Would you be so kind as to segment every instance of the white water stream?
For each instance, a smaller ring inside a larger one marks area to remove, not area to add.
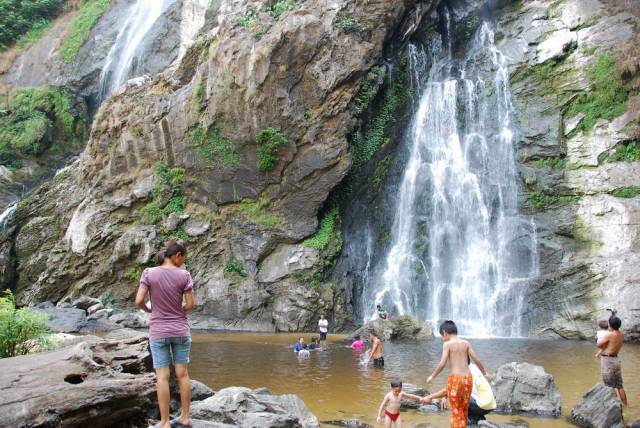
[[[375,314],[375,304],[382,303],[395,314],[412,314],[433,323],[445,318],[456,320],[465,336],[516,336],[522,334],[523,288],[538,273],[535,229],[532,218],[518,214],[518,185],[514,141],[514,115],[505,60],[494,44],[494,33],[487,24],[483,24],[475,36],[464,59],[453,60],[448,36],[444,45],[439,41],[428,48],[431,61],[425,59],[425,53],[411,46],[412,75],[425,75],[424,63],[432,64],[427,76],[416,87],[419,97],[408,138],[410,153],[400,184],[389,250],[376,271],[382,273],[365,285],[364,314]]]
[[[135,69],[140,56],[145,53],[140,50],[147,34],[152,28],[157,20],[162,14],[175,0],[137,0],[131,7],[128,15],[118,34],[115,42],[109,52],[100,76],[100,98],[104,99],[129,79],[135,76]]]

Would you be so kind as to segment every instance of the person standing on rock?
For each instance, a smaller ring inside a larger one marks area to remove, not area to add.
[[[191,343],[190,325],[186,313],[194,308],[193,282],[190,273],[183,268],[187,254],[187,244],[180,240],[169,240],[165,248],[155,256],[159,266],[145,269],[140,280],[140,285],[135,300],[136,306],[145,311],[151,313],[149,328],[150,349],[157,378],[157,394],[161,417],[161,421],[152,427],[156,428],[169,428],[173,426],[191,426],[190,418],[191,382],[188,373],[189,358]],[[170,420],[170,393],[169,388],[170,364],[174,364],[176,376],[179,384],[182,410],[180,417]],[[147,303],[147,297],[150,297],[151,304]]]
[[[597,347],[601,350],[600,357],[603,382],[608,387],[614,388],[618,397],[624,406],[627,406],[627,398],[623,386],[621,370],[621,363],[618,356],[624,342],[624,334],[619,330],[621,326],[621,320],[616,316],[616,312],[612,310],[612,314],[608,321],[609,325],[609,329],[607,333],[600,338],[597,343]]]
[[[329,324],[327,319],[326,319],[324,314],[321,314],[318,323],[320,334],[320,341],[326,341],[326,339],[328,331],[328,326]]]

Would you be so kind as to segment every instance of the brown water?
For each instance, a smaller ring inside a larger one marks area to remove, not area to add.
[[[397,378],[407,383],[423,384],[438,362],[441,350],[441,340],[436,339],[414,343],[384,343],[385,369],[381,370],[359,365],[359,355],[349,348],[343,337],[331,335],[324,350],[311,352],[311,359],[299,360],[291,349],[299,335],[292,334],[220,333],[193,334],[191,376],[216,389],[232,386],[267,387],[277,394],[296,393],[320,420],[356,418],[374,425],[376,412],[390,381]],[[562,418],[552,419],[489,415],[488,419],[498,422],[519,419],[526,420],[531,427],[552,428],[572,426],[564,419],[582,395],[595,384],[601,381],[593,344],[586,342],[555,340],[518,339],[470,339],[472,344],[490,372],[510,361],[524,361],[544,366],[554,377],[560,389],[562,401]],[[631,406],[625,410],[625,420],[629,422],[640,418],[640,345],[626,345],[621,354],[625,386]],[[404,427],[448,427],[448,413],[432,414],[403,411]],[[430,389],[435,390],[443,387],[446,376],[446,370]]]

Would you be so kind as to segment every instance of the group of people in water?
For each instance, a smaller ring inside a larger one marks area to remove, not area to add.
[[[155,371],[160,420],[152,428],[192,427],[190,416],[191,384],[188,372],[190,358],[191,336],[187,313],[194,308],[193,281],[190,273],[183,268],[187,255],[187,245],[184,241],[172,239],[156,256],[158,266],[143,270],[135,300],[136,306],[150,314],[149,332],[150,348]],[[378,422],[384,421],[385,428],[401,427],[400,407],[403,399],[416,400],[426,405],[441,397],[440,405],[444,407],[447,402],[450,409],[450,427],[455,428],[466,427],[468,421],[476,422],[496,408],[496,401],[489,383],[491,378],[469,342],[459,337],[455,321],[445,320],[438,328],[443,341],[442,356],[434,371],[426,380],[427,385],[432,383],[448,365],[449,373],[445,388],[423,397],[402,391],[402,381],[391,381],[391,389],[384,397],[376,416]],[[597,334],[597,344],[604,384],[614,389],[621,402],[626,406],[627,400],[622,381],[621,365],[618,355],[623,345],[624,335],[620,330],[621,320],[613,310],[608,320],[600,322]],[[318,323],[319,337],[314,336],[308,345],[302,336],[293,348],[300,358],[308,358],[310,350],[321,348],[321,344],[327,337],[329,323],[322,314]],[[180,391],[181,413],[178,417],[170,419],[170,393],[169,389],[170,365],[174,366]],[[369,332],[371,346],[365,354],[367,363],[373,362],[374,367],[384,368],[383,343],[375,332]],[[364,350],[365,342],[357,335],[350,347],[357,350]],[[389,319],[389,313],[379,305],[377,309],[380,319]]]

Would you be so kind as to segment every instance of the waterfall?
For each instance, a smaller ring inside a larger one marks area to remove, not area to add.
[[[531,217],[518,214],[518,180],[514,143],[516,132],[513,108],[505,59],[496,47],[492,28],[485,22],[476,33],[465,58],[454,59],[451,52],[451,37],[446,33],[444,40],[436,39],[423,51],[411,45],[409,58],[417,97],[406,141],[409,153],[400,184],[389,247],[368,284],[364,285],[363,314],[375,317],[375,305],[382,303],[395,314],[412,314],[433,324],[444,318],[456,320],[465,336],[514,336],[522,334],[523,288],[538,272],[535,226]]]
[[[16,204],[13,204],[6,209],[1,213],[0,214],[0,231],[1,233],[4,229],[10,217],[15,210],[16,208]]]
[[[127,17],[117,36],[114,44],[108,54],[100,78],[100,99],[104,99],[123,84],[131,77],[135,77],[136,67],[139,57],[143,53],[138,50],[145,40],[147,34],[161,15],[175,0],[137,0],[131,7]]]

